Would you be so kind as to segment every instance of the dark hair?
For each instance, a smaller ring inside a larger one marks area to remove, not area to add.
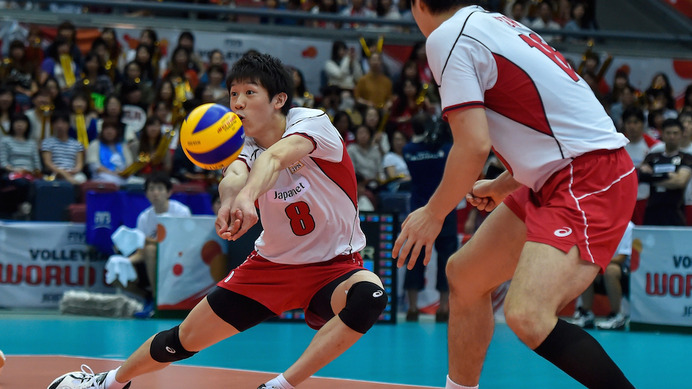
[[[625,109],[621,117],[623,122],[627,121],[629,118],[633,117],[637,119],[641,122],[645,121],[644,113],[639,107],[633,106]]]
[[[104,140],[103,136],[104,132],[103,129],[110,127],[115,128],[116,132],[116,136],[114,140],[114,144],[120,142],[122,137],[122,124],[117,120],[111,118],[109,119],[105,119],[102,124],[102,129],[99,135],[99,141],[104,145]]]
[[[664,113],[663,109],[650,110],[647,116],[647,120],[649,127],[654,128],[656,128],[656,116],[660,116],[663,117]]]
[[[18,122],[19,121],[23,121],[27,123],[27,129],[25,132],[24,137],[25,139],[29,139],[31,131],[31,123],[29,119],[25,114],[21,113],[16,113],[10,116],[10,122],[9,135],[12,136],[14,135],[14,123]]]
[[[155,184],[163,184],[166,188],[169,192],[172,188],[172,183],[168,175],[164,173],[160,172],[154,172],[146,178],[144,187],[146,192],[150,185]]]
[[[674,118],[670,118],[664,120],[661,127],[662,130],[665,130],[666,128],[675,126],[682,130],[683,128],[682,124],[678,119]]]
[[[159,130],[155,139],[155,144],[152,149],[149,143],[150,139],[148,134],[147,127],[151,125],[156,125],[161,126],[161,121],[157,117],[152,115],[153,116],[148,116],[144,125],[144,126],[140,132],[139,140],[138,153],[147,152],[151,153],[157,150],[159,142],[164,134]]]
[[[294,71],[299,75],[300,81],[301,82],[297,85],[293,85],[296,90],[296,91],[299,96],[303,96],[307,90],[305,83],[305,78],[302,72],[299,68],[291,66],[289,70]],[[292,73],[291,76],[292,78]]]
[[[59,120],[62,120],[68,123],[70,122],[69,117],[69,113],[63,110],[56,110],[51,114],[50,121],[51,124]]]
[[[481,3],[481,1],[457,0],[417,0],[426,4],[431,14],[437,14],[445,12],[451,10],[456,7],[464,5],[477,5]],[[415,4],[416,0],[410,0],[411,7]]]
[[[98,63],[97,74],[100,75],[106,75],[106,70],[101,58],[93,49],[90,51],[85,55],[83,63],[84,63],[84,70],[86,73],[86,63],[90,62],[92,59],[96,59]]]
[[[26,47],[23,41],[15,39],[16,40],[12,40],[9,45],[9,51],[11,51],[14,49],[19,48],[26,49]]]
[[[11,98],[11,102],[8,108],[8,113],[12,113],[15,112],[17,104],[16,101],[16,97],[12,90],[8,88],[2,84],[0,84],[0,95],[6,94],[10,94]]]
[[[256,82],[262,87],[267,90],[270,100],[280,93],[286,93],[286,101],[281,110],[284,115],[287,115],[292,103],[293,86],[292,77],[288,70],[278,58],[265,54],[251,54],[242,56],[230,69],[226,84],[230,92],[230,87],[233,81],[237,81],[244,80]]]
[[[194,44],[195,40],[194,36],[191,31],[186,30],[186,31],[181,32],[181,33],[178,38],[178,43],[183,39],[188,39],[192,41]]]
[[[339,64],[340,58],[338,57],[338,53],[340,49],[347,49],[347,48],[346,44],[342,41],[334,41],[332,45],[331,55],[331,59],[338,64]]]

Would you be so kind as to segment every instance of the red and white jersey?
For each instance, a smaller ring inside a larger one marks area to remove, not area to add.
[[[275,263],[301,264],[327,261],[339,255],[355,253],[365,247],[365,236],[361,230],[357,204],[357,187],[353,165],[346,151],[343,140],[332,124],[327,114],[319,109],[293,108],[288,113],[284,138],[290,136],[302,136],[312,141],[315,150],[280,173],[274,187],[258,198],[261,222],[265,228],[254,244],[259,255]],[[264,150],[249,136],[239,157],[252,169],[253,163]]]
[[[490,136],[494,149],[517,181],[537,191],[553,173],[564,167],[575,157],[596,149],[617,149],[627,144],[627,139],[616,131],[613,123],[587,84],[570,66],[561,54],[545,43],[543,39],[527,27],[498,13],[491,13],[478,6],[469,6],[461,9],[431,33],[426,44],[428,61],[439,86],[444,118],[451,110],[485,107],[488,120]]]

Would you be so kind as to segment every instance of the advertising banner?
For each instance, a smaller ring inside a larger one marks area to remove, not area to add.
[[[57,308],[64,292],[70,290],[87,290],[91,292],[114,292],[113,288],[104,283],[104,268],[107,255],[100,253],[85,243],[85,226],[81,223],[47,222],[0,222],[0,308]]]
[[[188,310],[193,308],[209,291],[214,285],[228,273],[226,257],[227,243],[216,234],[214,224],[215,216],[193,216],[191,217],[159,217],[159,236],[163,236],[158,248],[157,293],[157,310]]]
[[[630,283],[631,322],[650,324],[678,326],[692,326],[692,244],[692,228],[648,227],[638,227],[633,230],[633,251]]]

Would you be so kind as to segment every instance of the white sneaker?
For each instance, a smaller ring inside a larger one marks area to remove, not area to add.
[[[105,385],[105,380],[108,372],[103,372],[98,374],[94,374],[93,370],[88,366],[82,363],[81,368],[81,372],[71,372],[57,378],[49,385],[47,389],[107,389]],[[131,386],[128,382],[122,389],[127,389]]]
[[[597,328],[607,330],[613,330],[624,329],[626,321],[625,317],[622,313],[618,312],[617,314],[611,314],[603,321],[596,323]]]
[[[594,328],[594,321],[595,317],[592,311],[587,311],[580,307],[578,307],[575,311],[573,318],[571,322],[576,325],[583,328],[590,329]]]

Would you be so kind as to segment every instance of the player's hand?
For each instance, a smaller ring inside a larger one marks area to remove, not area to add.
[[[259,218],[258,217],[254,201],[242,195],[238,195],[230,208],[232,211],[230,219],[229,231],[230,235],[230,240],[236,240],[246,233],[250,228],[256,224]]]
[[[422,207],[411,213],[405,220],[402,225],[402,230],[394,244],[392,252],[393,258],[398,258],[397,263],[397,267],[401,267],[406,263],[406,259],[409,258],[407,268],[412,269],[416,263],[419,255],[424,248],[425,257],[423,264],[427,265],[431,258],[433,244],[442,227],[443,221],[436,218],[426,207]]]
[[[466,195],[466,202],[480,210],[489,212],[496,208],[504,199],[505,194],[498,193],[495,189],[495,180],[479,180],[474,185],[471,192]]]
[[[230,220],[230,206],[226,205],[222,205],[219,209],[215,223],[216,232],[221,238],[226,240],[230,240],[231,236],[231,228],[232,224]]]

